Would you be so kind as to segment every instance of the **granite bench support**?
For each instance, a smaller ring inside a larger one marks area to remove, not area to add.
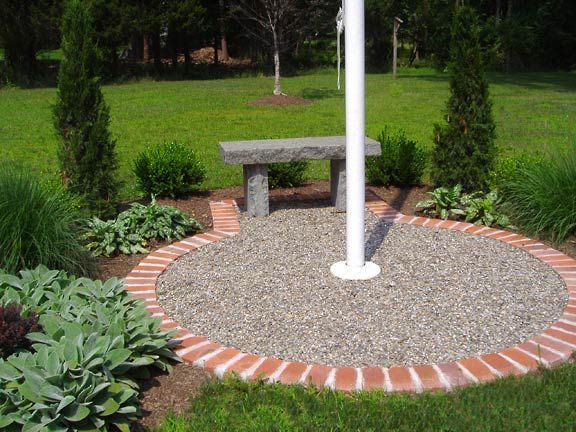
[[[244,190],[247,215],[260,217],[269,215],[268,182],[267,163],[298,161],[303,160],[330,160],[330,184],[332,204],[339,210],[346,210],[346,184],[345,137],[339,137],[298,138],[273,140],[224,142],[220,144],[220,151],[225,163],[230,164],[242,164],[244,176]],[[366,137],[365,148],[367,156],[379,155],[381,151],[379,142]]]

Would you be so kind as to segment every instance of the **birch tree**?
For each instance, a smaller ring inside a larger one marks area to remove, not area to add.
[[[278,96],[282,94],[281,77],[281,53],[292,47],[295,41],[303,14],[302,2],[298,0],[231,0],[231,13],[251,38],[258,41],[271,51],[274,64],[274,95]]]

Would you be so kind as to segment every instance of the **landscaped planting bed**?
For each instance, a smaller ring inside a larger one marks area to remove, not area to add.
[[[368,361],[371,367],[360,368],[317,365],[243,353],[239,349],[222,346],[221,341],[213,342],[187,330],[179,331],[183,346],[178,352],[185,360],[204,367],[220,375],[236,371],[241,377],[253,379],[260,377],[273,381],[292,383],[307,383],[345,390],[380,388],[388,390],[421,391],[427,389],[450,388],[471,383],[489,381],[502,376],[523,374],[535,370],[541,365],[549,366],[567,360],[573,349],[573,323],[572,307],[568,306],[554,326],[540,335],[532,334],[533,338],[515,347],[494,346],[498,353],[479,352],[455,362],[403,367],[376,367]],[[145,298],[150,311],[163,318],[166,326],[178,328],[178,324],[168,317],[157,301],[155,293],[157,277],[177,258],[197,248],[222,239],[239,232],[239,225],[234,220],[235,209],[233,200],[211,204],[215,212],[214,231],[188,239],[152,254],[127,279],[129,290],[139,297]],[[491,238],[525,251],[526,258],[531,259],[527,252],[537,257],[556,270],[567,286],[570,294],[574,289],[571,269],[575,261],[541,243],[519,235],[496,229],[484,228],[467,223],[429,219],[420,217],[404,216],[381,201],[374,199],[367,206],[385,222],[393,221],[410,225],[422,225],[431,228],[445,228]],[[559,310],[551,314],[550,322],[561,314]],[[234,281],[240,276],[236,273],[236,278],[231,278],[229,289],[233,289]],[[560,309],[564,299],[558,297]],[[502,298],[494,303],[506,304]],[[255,305],[260,299],[254,296]],[[154,271],[146,274],[146,268]]]

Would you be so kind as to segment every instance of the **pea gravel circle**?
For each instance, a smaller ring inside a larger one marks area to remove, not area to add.
[[[182,257],[170,266],[158,280],[158,297],[167,314],[193,333],[246,352],[291,361],[360,367],[441,363],[498,351],[526,340],[542,332],[560,317],[568,298],[565,284],[551,268],[523,251],[497,241],[460,232],[401,224],[389,224],[368,213],[366,220],[367,255],[383,269],[381,275],[373,280],[349,282],[335,278],[330,272],[330,265],[345,258],[345,214],[317,205],[313,206],[279,206],[266,218],[240,217],[240,235],[205,246]]]

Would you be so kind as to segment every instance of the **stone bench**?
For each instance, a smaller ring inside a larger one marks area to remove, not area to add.
[[[242,164],[244,175],[244,190],[247,213],[251,216],[267,216],[269,212],[268,189],[268,176],[267,163],[299,161],[304,160],[330,160],[330,183],[332,204],[342,211],[346,209],[346,166],[345,159],[346,153],[345,136],[336,136],[334,137],[317,137],[225,142],[220,143],[221,156],[226,164]],[[381,151],[380,144],[373,139],[365,138],[365,150],[366,156],[380,155]]]

